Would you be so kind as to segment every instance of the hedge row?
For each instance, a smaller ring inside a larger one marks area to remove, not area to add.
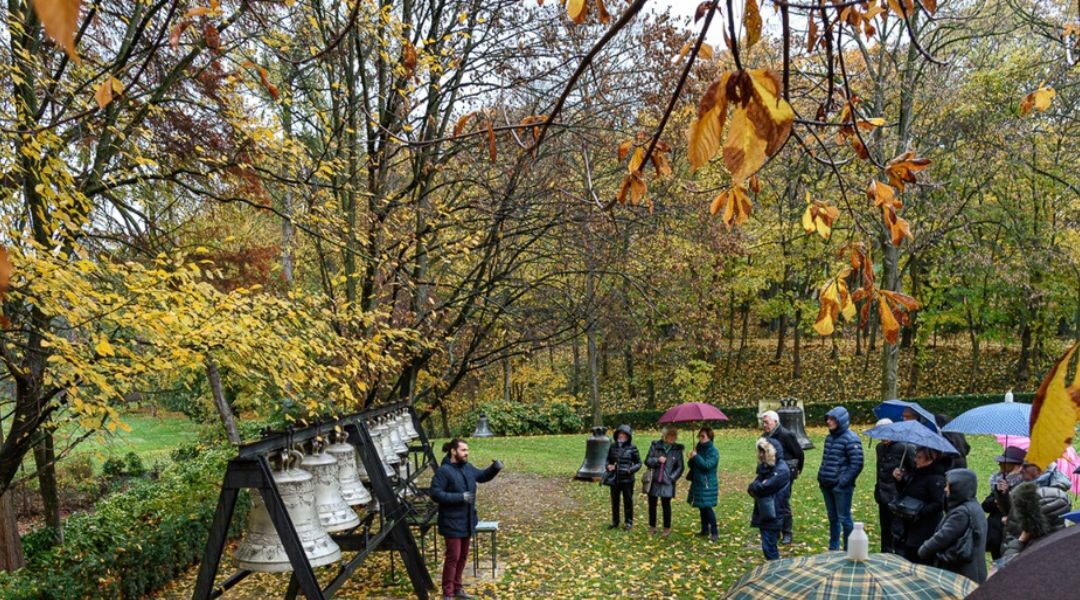
[[[919,404],[933,413],[954,416],[975,407],[1002,401],[1002,394],[975,394],[971,395],[935,396],[904,399]],[[626,423],[635,429],[654,429],[665,410],[644,410],[609,414],[604,416],[604,424],[610,428]],[[758,426],[757,407],[722,408],[729,420],[725,425],[733,427],[753,428]],[[872,410],[882,402],[878,400],[862,400],[843,404],[850,414],[853,423],[869,424],[877,420]],[[824,424],[825,414],[835,406],[834,404],[813,404],[805,406],[807,425]],[[1031,402],[1035,395],[1030,393],[1019,393],[1014,395],[1017,402]]]
[[[167,469],[159,480],[140,482],[129,490],[113,495],[98,504],[93,512],[73,515],[66,521],[64,545],[28,552],[26,567],[13,573],[0,573],[0,597],[8,600],[65,599],[97,597],[138,599],[168,583],[202,556],[219,495],[221,478],[229,455],[227,450],[206,450]],[[248,502],[238,502],[229,535],[238,535],[246,520]]]

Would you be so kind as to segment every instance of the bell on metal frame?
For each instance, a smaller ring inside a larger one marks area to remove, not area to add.
[[[407,409],[402,412],[406,432],[410,440],[415,440],[419,438],[419,434],[413,424],[412,414]]]
[[[347,442],[347,433],[342,433],[336,443],[328,445],[325,449],[326,453],[334,457],[338,462],[338,477],[342,497],[348,506],[358,506],[367,505],[372,499],[371,495],[361,481],[356,467],[358,463],[355,448]]]
[[[805,415],[803,410],[798,404],[798,400],[791,398],[785,398],[780,400],[781,407],[777,411],[781,425],[785,428],[794,433],[797,440],[803,449],[809,449],[814,447],[812,442],[805,431]]]
[[[392,477],[394,472],[391,466],[386,460],[382,443],[382,432],[378,426],[373,426],[369,423],[369,431],[372,441],[372,448],[369,449],[374,452],[380,463],[383,467],[384,472],[387,477]]]
[[[315,483],[315,503],[322,528],[329,533],[347,530],[357,527],[360,521],[354,510],[347,504],[342,496],[338,477],[339,471],[338,461],[332,455],[325,453],[322,443],[316,441],[314,445],[316,451],[304,457],[301,467],[313,475]]]
[[[401,434],[401,428],[400,423],[397,419],[393,419],[387,424],[390,434],[391,444],[396,454],[403,455],[408,454],[408,448]]]
[[[394,466],[400,464],[400,458],[397,454],[397,452],[393,445],[389,427],[385,423],[381,423],[375,428],[380,434],[381,449],[384,462],[391,466],[391,471]]]
[[[274,472],[274,482],[282,499],[294,528],[312,567],[325,566],[341,559],[340,548],[321,527],[315,505],[313,476],[302,469],[290,467],[290,461],[295,458],[297,463],[302,456],[299,452],[285,453],[281,469]],[[256,491],[252,495],[252,504],[244,537],[234,554],[238,567],[249,571],[264,572],[284,572],[292,570],[292,566],[260,493]]]
[[[472,435],[475,438],[481,438],[494,437],[494,433],[490,429],[486,414],[481,413],[479,417],[477,425]]]
[[[611,440],[606,435],[606,427],[598,426],[592,429],[594,435],[587,439],[585,460],[575,475],[575,479],[582,480],[597,480],[601,478],[606,468],[607,455]]]

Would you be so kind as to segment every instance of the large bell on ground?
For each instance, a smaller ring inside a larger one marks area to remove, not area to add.
[[[794,433],[798,442],[803,449],[809,449],[814,447],[812,442],[807,435],[805,431],[805,414],[803,408],[800,407],[797,400],[793,398],[784,398],[780,400],[780,407],[777,411],[781,425],[785,428]]]
[[[315,483],[315,504],[322,528],[329,533],[352,529],[359,525],[359,519],[355,512],[345,501],[342,495],[338,478],[339,468],[337,460],[331,455],[324,452],[321,443],[316,443],[317,451],[304,457],[301,467],[313,475]]]
[[[598,426],[592,429],[593,435],[587,441],[585,460],[575,475],[575,479],[582,480],[599,480],[606,469],[606,463],[610,440],[606,435],[606,427]]]
[[[274,481],[309,562],[313,568],[337,562],[341,557],[340,548],[320,526],[318,514],[315,508],[314,479],[312,475],[298,468],[289,468],[291,456],[286,455],[281,470],[274,472]],[[252,492],[252,507],[248,516],[248,523],[245,535],[234,555],[239,568],[259,572],[283,572],[292,570],[292,566],[260,493]],[[294,456],[298,461],[301,456],[297,451]]]
[[[411,413],[407,410],[402,412],[402,416],[407,434],[410,440],[414,440],[420,437],[418,432],[413,425],[413,419]]]
[[[479,417],[477,425],[471,437],[480,438],[494,437],[494,433],[490,429],[486,414],[481,413]]]
[[[361,481],[357,468],[358,463],[355,448],[346,442],[348,434],[342,433],[338,442],[327,446],[325,452],[335,458],[338,463],[338,478],[342,497],[349,506],[367,505],[373,498]]]

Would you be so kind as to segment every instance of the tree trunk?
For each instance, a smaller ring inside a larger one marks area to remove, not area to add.
[[[655,385],[653,373],[650,370],[646,384],[646,410],[655,410],[656,406]]]
[[[40,494],[43,505],[43,509],[46,525],[53,532],[53,541],[57,544],[63,544],[64,539],[60,511],[56,474],[54,441],[51,429],[42,429],[40,442],[34,447],[34,455]]]
[[[636,398],[636,393],[634,385],[634,368],[632,348],[631,348],[629,343],[624,346],[624,359],[626,375],[626,379],[628,398],[632,399]]]
[[[576,397],[580,390],[580,373],[581,369],[580,360],[579,336],[575,334],[573,340],[572,349],[573,347],[573,364],[571,378],[571,394]]]
[[[736,358],[737,362],[742,360],[748,336],[748,324],[749,320],[750,306],[748,302],[744,302],[741,307],[742,318],[741,327],[741,333],[739,345]]]
[[[786,342],[787,320],[787,314],[781,314],[779,320],[777,342],[772,362],[777,363],[781,360]]]
[[[600,374],[606,381],[609,376],[608,360],[609,352],[608,341],[605,339],[600,348],[601,365]]]
[[[793,379],[801,379],[801,359],[800,352],[801,330],[801,319],[802,311],[801,307],[796,307],[795,312],[793,326],[793,364],[792,375]]]
[[[503,390],[503,400],[508,403],[512,401],[511,386],[511,367],[509,358],[505,358],[502,360]]]
[[[979,329],[970,306],[965,303],[969,337],[971,348],[971,363],[969,371],[969,378],[966,389],[968,393],[973,393],[979,379],[980,365],[980,342]]]
[[[0,495],[0,570],[9,572],[14,571],[25,566],[25,562],[18,527],[11,489],[9,489]],[[0,426],[0,442],[3,442],[3,428]]]
[[[231,444],[239,446],[241,442],[241,438],[238,432],[233,411],[224,394],[219,371],[213,360],[208,354],[204,361],[206,368],[208,381],[216,408],[220,417],[228,439]]]
[[[881,361],[881,377],[880,400],[897,399],[897,372],[899,352],[899,345],[889,343],[883,339]],[[883,260],[884,290],[899,291],[898,263],[899,257],[898,249],[888,240],[883,240]]]
[[[736,309],[735,296],[734,292],[730,292],[729,311],[728,346],[728,350],[725,358],[724,375],[726,378],[729,374],[734,354],[735,327]]]
[[[444,438],[450,438],[451,434],[449,424],[448,412],[444,402],[439,402],[438,408],[439,408],[442,424],[442,432]]]
[[[1030,377],[1030,369],[1032,338],[1032,330],[1026,313],[1022,314],[1021,335],[1021,346],[1020,355],[1018,361],[1016,376],[1016,385],[1017,389],[1026,389],[1027,383]]]
[[[598,377],[599,379],[596,334],[596,326],[593,318],[591,304],[595,296],[595,275],[590,267],[586,277],[586,296],[590,304],[590,313],[586,331],[587,345],[587,356],[590,384],[590,403],[592,415],[592,423],[594,427],[603,426],[602,414],[599,394]]]

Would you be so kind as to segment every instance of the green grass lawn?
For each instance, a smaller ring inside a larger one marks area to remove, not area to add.
[[[480,467],[499,457],[506,465],[506,473],[527,474],[548,481],[558,478],[555,488],[533,488],[526,477],[518,477],[520,490],[496,493],[482,489],[477,498],[481,517],[501,520],[503,531],[501,535],[506,571],[501,581],[480,589],[502,597],[582,597],[680,598],[713,597],[727,589],[745,571],[763,562],[757,530],[749,527],[752,501],[745,491],[756,467],[755,430],[719,429],[715,443],[720,451],[720,499],[716,509],[722,539],[716,544],[693,537],[699,527],[698,512],[685,502],[687,482],[680,482],[673,505],[673,534],[668,540],[648,535],[645,497],[636,491],[634,531],[606,531],[610,516],[608,490],[594,483],[569,481],[583,461],[586,435],[470,439],[472,461]],[[828,521],[815,477],[820,460],[825,428],[816,428],[808,432],[816,447],[808,451],[805,473],[795,484],[792,502],[795,519],[795,545],[781,547],[782,556],[810,554],[827,551]],[[878,547],[877,506],[873,500],[875,473],[874,446],[864,442],[866,464],[858,482],[853,506],[854,520],[864,522],[874,550]],[[1002,449],[990,436],[968,436],[973,448],[968,463],[979,475],[980,498],[987,493],[987,478],[997,467],[993,459]],[[657,432],[640,432],[633,438],[643,454]],[[689,446],[692,433],[683,431],[679,440]]]
[[[115,432],[103,431],[89,437],[77,445],[72,452],[72,456],[89,456],[94,464],[95,473],[99,472],[103,462],[111,457],[123,458],[128,452],[136,452],[148,468],[155,462],[168,463],[170,451],[179,445],[196,439],[198,425],[182,414],[170,413],[159,411],[156,417],[146,413],[133,413],[124,415],[121,420],[130,427],[130,433],[117,428]],[[63,436],[58,435],[57,443],[58,447],[68,442]]]

